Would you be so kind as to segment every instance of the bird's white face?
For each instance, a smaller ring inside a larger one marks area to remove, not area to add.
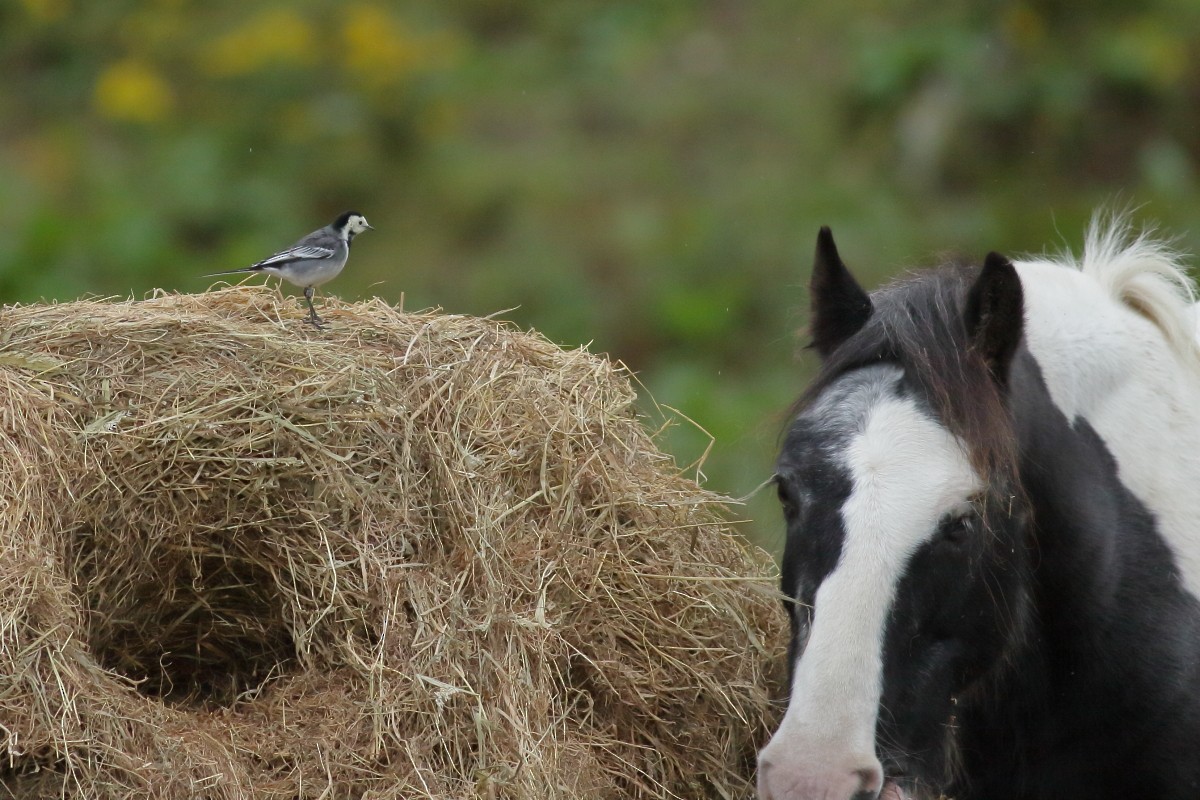
[[[373,227],[368,223],[364,216],[357,214],[352,214],[347,222],[346,229],[349,234],[355,235]]]

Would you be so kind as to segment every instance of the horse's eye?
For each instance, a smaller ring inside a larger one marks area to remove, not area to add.
[[[787,487],[781,479],[777,479],[776,484],[778,498],[783,508],[784,512],[786,518],[790,519],[796,515],[797,511],[797,503]]]
[[[965,543],[973,531],[975,520],[971,514],[960,515],[944,522],[941,526],[939,533],[942,540],[949,544],[959,546]]]

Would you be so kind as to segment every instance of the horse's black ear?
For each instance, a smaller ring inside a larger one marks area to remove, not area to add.
[[[872,305],[869,297],[846,268],[839,255],[830,228],[822,227],[818,235],[815,257],[810,286],[813,318],[811,328],[813,340],[812,345],[823,358],[864,326],[872,312]]]
[[[1000,254],[993,252],[986,257],[982,271],[968,295],[964,317],[967,334],[973,349],[983,357],[995,379],[1003,385],[1007,383],[1010,363],[1023,334],[1024,314],[1023,291],[1017,271],[1011,262]]]

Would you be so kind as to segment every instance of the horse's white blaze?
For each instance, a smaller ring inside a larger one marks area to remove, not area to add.
[[[762,755],[772,762],[820,766],[833,759],[873,757],[877,709],[882,689],[882,663],[885,628],[896,587],[914,550],[932,537],[942,516],[960,511],[983,484],[970,465],[960,442],[907,397],[885,396],[867,410],[844,453],[844,464],[853,479],[852,491],[841,511],[845,533],[840,560],[816,592],[812,627],[807,644],[795,666],[790,704],[781,725]]]
[[[1085,255],[1082,271],[1052,262],[1026,262],[1016,264],[1025,294],[1027,345],[1038,363],[1054,403],[1070,421],[1084,420],[1099,434],[1114,457],[1122,483],[1154,514],[1162,534],[1172,551],[1187,591],[1200,598],[1200,411],[1193,399],[1200,395],[1200,371],[1195,352],[1180,352],[1178,330],[1195,325],[1194,312],[1169,276],[1177,266],[1162,247],[1139,240],[1124,251]],[[1158,284],[1157,291],[1138,294],[1140,314],[1113,294],[1128,296],[1129,274],[1147,284]],[[1116,285],[1105,270],[1122,271],[1126,286]]]

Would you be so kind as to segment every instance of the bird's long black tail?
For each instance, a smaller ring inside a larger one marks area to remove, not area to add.
[[[246,273],[254,273],[261,272],[261,268],[251,267],[250,267],[202,275],[202,277],[216,277],[223,276]]]

